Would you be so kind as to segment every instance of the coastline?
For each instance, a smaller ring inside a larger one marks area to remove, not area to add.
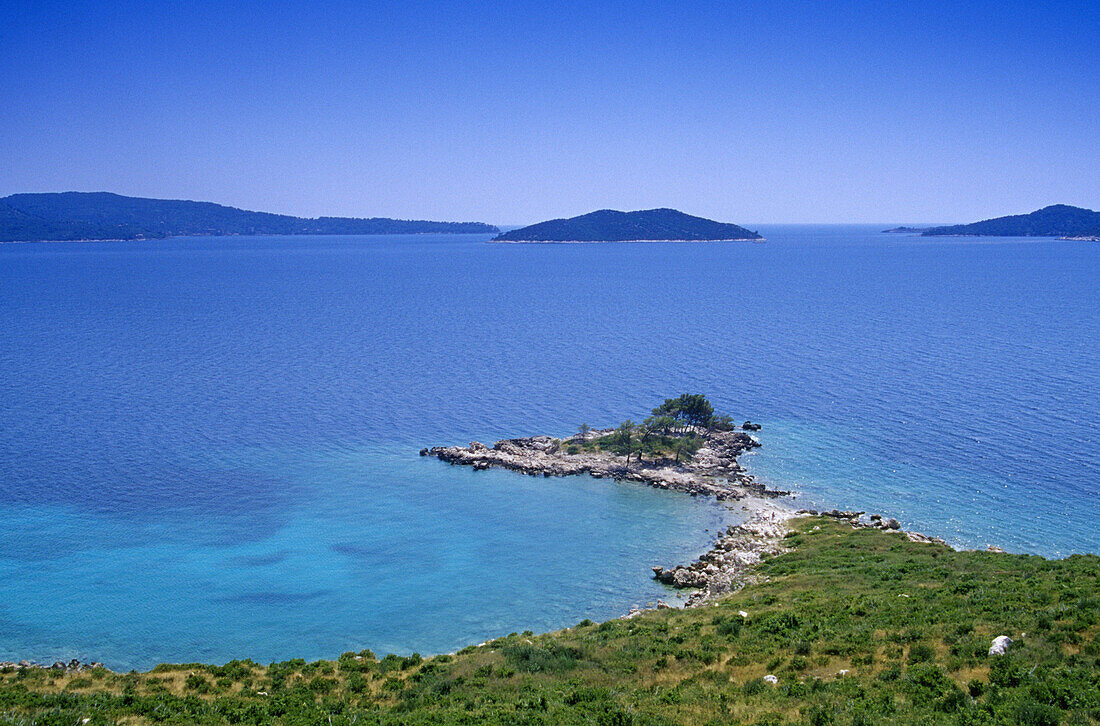
[[[816,516],[829,517],[856,529],[867,528],[902,535],[910,542],[951,546],[941,538],[902,529],[899,520],[859,511],[797,509],[782,500],[796,496],[795,492],[766,488],[737,461],[741,455],[761,446],[760,441],[749,433],[759,431],[761,426],[747,422],[739,431],[718,431],[695,427],[690,431],[706,441],[688,460],[678,461],[667,458],[624,460],[607,452],[579,451],[579,446],[613,434],[615,429],[591,430],[563,438],[544,435],[499,440],[491,447],[474,440],[467,446],[436,446],[419,450],[419,456],[437,458],[452,465],[469,466],[476,471],[499,467],[531,476],[568,476],[583,475],[638,483],[697,496],[712,496],[733,512],[737,506],[746,516],[739,524],[730,525],[692,564],[653,565],[653,578],[676,589],[689,591],[684,604],[685,609],[704,605],[757,580],[751,570],[764,559],[788,552],[782,541],[791,530],[792,520]],[[645,609],[633,608],[623,617],[632,618]],[[658,610],[671,607],[659,599],[655,606]],[[989,551],[1004,551],[992,546]]]

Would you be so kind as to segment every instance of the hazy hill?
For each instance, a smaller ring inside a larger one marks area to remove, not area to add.
[[[536,242],[569,241],[582,242],[660,240],[758,240],[763,238],[756,233],[734,224],[722,223],[685,214],[673,209],[663,208],[630,212],[602,210],[572,218],[551,220],[507,232],[496,237],[493,241],[529,241]]]
[[[90,193],[66,192],[38,194],[17,194],[0,199],[0,241],[158,238],[193,235],[403,234],[408,233],[496,233],[500,229],[488,224],[400,220],[384,218],[367,219],[326,217],[312,219],[243,210],[207,202],[137,198],[102,192]]]
[[[1045,236],[1068,237],[1100,235],[1100,212],[1066,205],[1052,205],[1028,214],[1000,217],[970,224],[936,227],[923,231],[922,236],[959,235],[1000,236]]]

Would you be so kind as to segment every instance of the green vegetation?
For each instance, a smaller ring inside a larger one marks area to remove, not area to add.
[[[455,223],[372,218],[366,219],[323,217],[312,219],[243,210],[205,202],[136,198],[101,192],[91,193],[66,192],[41,194],[17,194],[0,199],[0,241],[107,239],[147,239],[186,235],[287,235],[453,233],[494,233],[500,230],[494,226],[478,223]]]
[[[611,433],[598,438],[567,444],[567,453],[578,453],[583,450],[592,451],[605,451],[626,457],[627,464],[635,454],[640,461],[646,455],[653,459],[673,459],[677,462],[688,460],[705,442],[705,433],[712,431],[727,431],[735,428],[732,418],[725,415],[716,415],[712,405],[703,394],[684,394],[675,399],[671,398],[652,410],[651,415],[639,425],[628,419]],[[577,431],[582,437],[591,430],[588,424],[581,424]]]
[[[219,666],[160,666],[147,673],[111,674],[103,671],[62,675],[47,670],[0,673],[0,723],[13,724],[146,724],[651,724],[890,724],[1027,725],[1100,724],[1100,557],[1089,554],[1052,562],[1038,557],[984,552],[955,552],[943,546],[911,543],[900,534],[850,527],[828,518],[800,519],[787,541],[793,551],[758,566],[766,580],[725,598],[714,608],[650,611],[632,619],[590,623],[547,635],[513,634],[455,654],[428,658],[348,652],[335,661],[292,660],[263,667],[246,660]],[[1005,656],[988,656],[989,643],[1000,634],[1017,641]]]

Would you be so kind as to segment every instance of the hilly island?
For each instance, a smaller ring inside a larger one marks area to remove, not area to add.
[[[307,218],[244,210],[208,202],[130,197],[104,192],[66,192],[62,193],[18,194],[0,198],[0,242],[25,241],[128,240],[203,235],[368,235],[381,234],[468,233],[491,234],[499,232],[496,226],[474,222],[447,222],[370,218],[323,217]]]
[[[764,239],[760,235],[736,224],[724,223],[690,215],[673,209],[662,208],[629,212],[602,210],[571,218],[551,220],[509,231],[494,238],[494,242],[616,242],[639,241],[758,241]]]
[[[968,224],[935,227],[921,231],[922,236],[1044,236],[1091,239],[1100,237],[1100,212],[1067,205],[1052,205],[1028,214],[1005,216]]]

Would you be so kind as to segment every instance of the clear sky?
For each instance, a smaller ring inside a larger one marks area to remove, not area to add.
[[[606,208],[633,209],[664,206],[736,223],[971,221],[1061,203],[1100,208],[1100,2],[935,2],[514,2],[147,2],[6,0],[0,10],[0,195],[24,191],[105,190],[131,195],[208,200],[253,209],[304,215],[380,216],[523,223]]]

